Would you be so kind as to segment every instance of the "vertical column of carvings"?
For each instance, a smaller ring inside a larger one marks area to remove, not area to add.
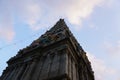
[[[90,71],[87,71],[87,79],[90,80],[95,80],[93,78],[88,75],[92,75],[88,72]]]
[[[71,61],[71,55],[69,53],[68,58],[68,66],[69,64],[68,68],[68,72],[70,80],[72,79],[71,69],[72,71],[71,66],[72,66]]]
[[[25,69],[26,68],[25,64],[21,64],[18,69],[18,72],[14,78],[14,80],[19,80]]]
[[[84,80],[82,76],[83,76],[83,69],[82,65],[83,67],[82,59],[80,59],[78,70],[79,74],[79,78],[80,80]]]
[[[78,68],[78,64],[77,63],[76,70],[76,77],[77,79],[75,80],[79,80],[79,74],[78,70],[79,72]]]
[[[84,74],[83,72],[84,78],[86,80],[88,80],[88,76],[86,75],[88,75],[87,71],[87,67],[88,66],[84,65]]]
[[[19,64],[17,64],[16,67],[16,69],[12,77],[11,76],[11,80],[15,80],[15,78],[18,73],[20,69]]]
[[[75,62],[74,60],[72,64],[73,68],[72,71],[73,69],[73,80],[76,80],[76,69]]]
[[[90,80],[88,78],[88,71],[86,66],[85,69],[85,74],[86,80]]]
[[[48,78],[49,76],[49,80],[51,77],[51,79],[57,77],[58,75],[59,66],[60,62],[59,64],[60,57],[58,53],[57,54],[57,50],[56,52],[51,54],[51,58],[53,58],[53,62],[52,60],[50,71],[49,74]]]
[[[38,59],[36,67],[34,71],[34,74],[33,74],[31,79],[29,80],[38,80],[39,78],[40,73],[42,69],[43,63],[44,65],[45,57],[41,56],[42,57],[38,57],[40,58]]]
[[[73,59],[71,55],[71,80],[73,80]]]
[[[14,66],[13,68],[12,66],[12,70],[8,76],[5,80],[12,80],[13,75],[14,77],[15,72],[17,69],[18,68]]]
[[[51,64],[52,60],[51,55],[47,53],[46,58],[44,62],[43,67],[41,71],[41,73],[39,77],[39,80],[43,80],[48,78],[48,76]]]
[[[31,61],[29,65],[29,67],[26,73],[25,72],[25,77],[21,80],[30,80],[31,78],[36,65],[36,61],[37,63],[36,59],[35,59]]]
[[[60,55],[60,63],[59,68],[60,66],[59,71],[59,75],[64,76],[62,77],[66,77],[68,74],[68,55],[65,49],[63,50],[61,50]]]
[[[20,78],[20,80],[24,80],[25,76],[26,76],[27,72],[28,71],[30,66],[30,62],[29,62],[27,63],[26,64],[26,68],[22,74]]]
[[[84,64],[82,64],[81,73],[82,73],[81,77],[82,75],[82,80],[85,80],[85,78],[84,74],[85,76],[84,71]]]
[[[47,57],[45,52],[42,57],[42,61],[41,59],[42,63],[40,67],[39,74],[40,75],[38,75],[36,80],[41,80],[41,76],[44,64],[45,64],[46,58]]]
[[[69,51],[65,50],[65,53],[64,53],[66,57],[66,59],[65,64],[66,62],[65,70],[66,68],[65,73],[68,79],[68,65],[69,67],[68,63],[68,59],[69,61],[68,56],[68,52]]]
[[[79,79],[78,66],[73,58],[74,57],[69,54],[69,58],[68,56],[69,60],[68,63],[69,67],[68,65],[69,76],[70,80],[79,80]]]

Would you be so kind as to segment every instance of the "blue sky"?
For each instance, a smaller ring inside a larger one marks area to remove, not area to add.
[[[83,48],[87,53],[88,57],[90,60],[92,64],[93,69],[95,73],[95,79],[98,80],[120,80],[120,74],[119,76],[120,67],[119,69],[120,63],[120,33],[120,1],[118,0],[90,0],[92,1],[86,0],[0,0],[0,52],[0,76],[2,73],[3,69],[7,66],[6,61],[11,57],[16,55],[19,50],[29,45],[32,41],[36,39],[47,30],[51,28],[60,18],[64,18],[67,24],[74,35]]]

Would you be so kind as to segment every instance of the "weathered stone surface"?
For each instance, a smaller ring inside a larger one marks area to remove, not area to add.
[[[94,80],[94,75],[92,70],[91,65],[86,55],[86,54],[82,48],[73,35],[68,28],[63,19],[60,19],[56,24],[55,26],[51,28],[51,29],[41,36],[36,40],[31,43],[30,45],[23,49],[19,51],[17,55],[11,58],[7,63],[8,63],[8,67],[4,70],[3,74],[0,78],[0,80]]]

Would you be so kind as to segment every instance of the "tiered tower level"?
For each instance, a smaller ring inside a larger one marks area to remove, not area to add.
[[[19,51],[17,55],[11,58],[7,63],[8,63],[8,67],[4,70],[2,75],[0,78],[0,80],[94,80],[94,75],[92,70],[91,65],[86,55],[86,53],[82,48],[73,35],[62,18],[48,31],[46,31],[46,33],[42,35],[36,40],[32,42],[29,46]]]

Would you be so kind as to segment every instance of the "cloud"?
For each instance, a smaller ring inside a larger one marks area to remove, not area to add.
[[[19,16],[19,20],[20,18],[22,22],[29,25],[29,27],[33,30],[38,30],[39,28],[37,26],[38,22],[42,19],[40,17],[42,12],[41,11],[41,7],[39,3],[35,0],[19,0],[21,1],[16,0],[18,1],[14,0],[17,2],[13,5],[16,6],[15,9],[13,8],[16,12],[17,16]]]
[[[0,10],[2,14],[0,14],[0,39],[4,39],[8,41],[12,41],[12,39],[13,39],[15,34],[13,26],[13,19],[11,15],[11,12],[9,11],[10,9],[9,8],[11,7],[6,7],[7,4],[5,4],[1,7],[4,7],[5,10],[2,9],[4,8],[0,8]]]
[[[0,39],[4,39],[8,41],[9,42],[11,42],[14,37],[15,33],[14,33],[13,29],[7,28],[8,29],[4,28],[0,28]]]
[[[105,42],[104,44],[104,48],[107,53],[113,56],[115,56],[115,57],[120,55],[120,41],[115,41],[117,42]]]
[[[14,20],[16,16],[19,17],[20,20],[19,21],[21,20],[23,23],[28,24],[30,28],[34,30],[38,29],[38,28],[34,26],[33,28],[33,25],[37,23],[38,20],[39,22],[40,16],[39,18],[40,14],[40,9],[39,11],[40,7],[38,3],[37,5],[37,2],[30,0],[20,0],[22,1],[16,0],[10,0],[12,1],[6,0],[1,0],[0,3],[0,12],[1,10],[0,19],[0,39],[3,39],[8,41],[12,41],[15,35],[14,27],[18,27],[16,26],[14,26],[15,20]]]
[[[0,10],[2,13],[0,15],[0,19],[2,16],[2,19],[1,18],[0,22],[2,25],[1,30],[6,24],[9,25],[4,28],[4,32],[2,32],[1,36],[3,36],[3,33],[5,34],[5,28],[8,32],[11,32],[11,40],[12,38],[12,37],[15,32],[13,32],[14,27],[18,27],[16,26],[10,25],[15,22],[14,18],[17,17],[18,17],[19,20],[17,21],[20,21],[25,24],[27,24],[30,28],[30,29],[34,30],[38,30],[42,28],[45,28],[49,26],[55,22],[60,18],[64,18],[68,20],[71,24],[78,25],[80,26],[76,28],[81,28],[82,23],[84,19],[88,18],[93,12],[96,7],[101,5],[103,4],[105,0],[90,0],[92,1],[86,0],[1,0],[0,3]],[[7,39],[7,32],[5,36]],[[4,19],[5,18],[4,22],[1,20]],[[10,31],[9,31],[8,30],[10,29]],[[10,39],[9,36],[8,38]]]
[[[117,71],[116,73],[116,70],[106,65],[104,61],[100,59],[99,59],[90,53],[87,53],[87,55],[91,63],[92,67],[94,71],[95,76],[95,80],[107,80],[109,78],[115,77],[113,76],[116,75]],[[113,77],[111,77],[111,76],[112,76]]]
[[[79,29],[81,27],[82,23],[82,21],[90,16],[96,7],[102,5],[103,2],[104,4],[104,0],[90,0],[92,1],[86,0],[56,0],[58,1],[53,0],[49,1],[50,0],[47,0],[43,2],[44,4],[42,7],[43,10],[45,6],[47,7],[46,10],[49,11],[48,17],[50,13],[51,18],[52,17],[54,16],[55,17],[59,16],[67,19],[70,23],[75,25],[79,25]]]

